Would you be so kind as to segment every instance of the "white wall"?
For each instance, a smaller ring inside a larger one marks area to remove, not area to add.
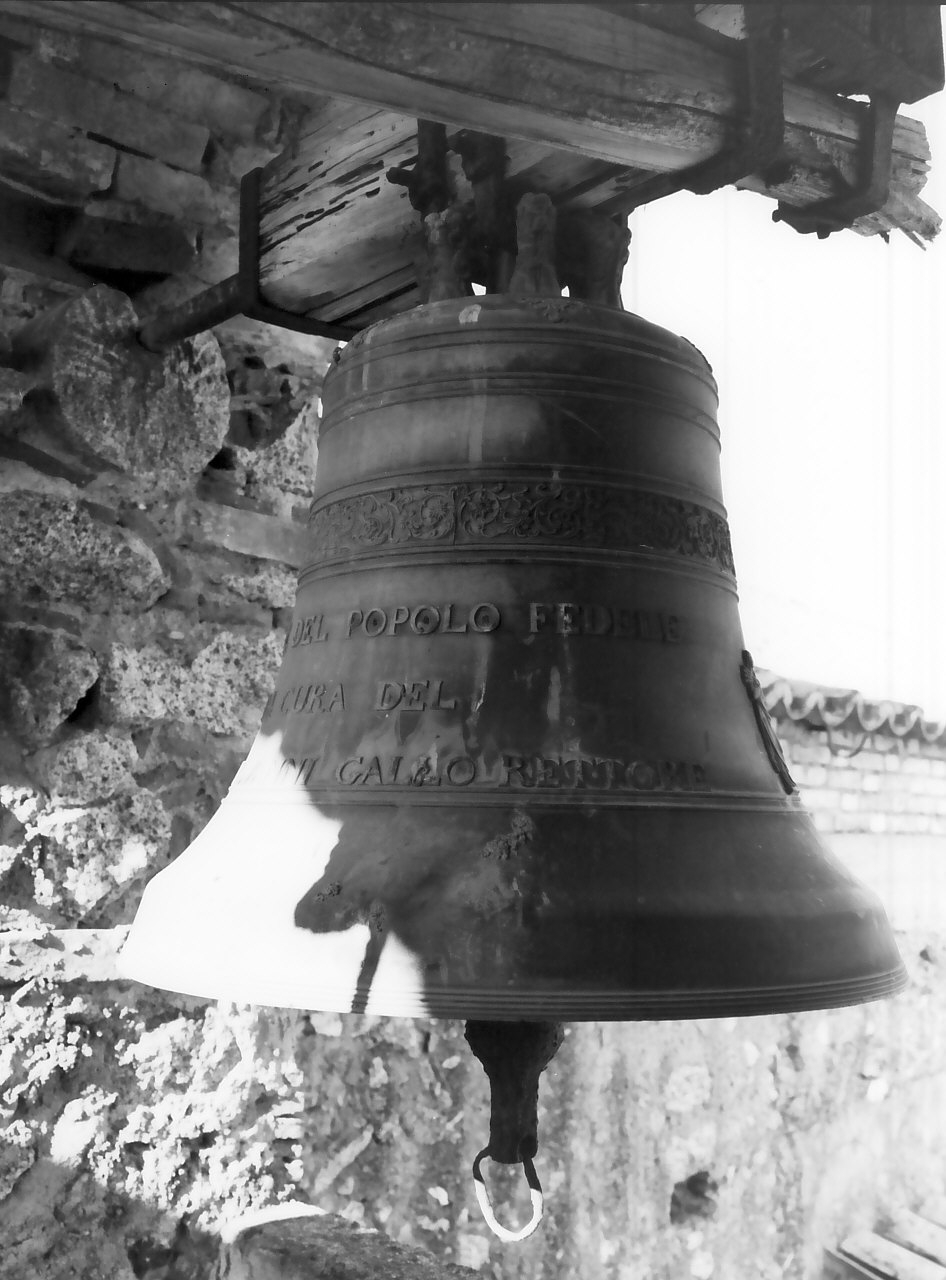
[[[730,514],[746,641],[758,664],[798,678],[861,689],[867,695],[920,703],[930,715],[946,716],[946,376],[946,233],[925,252],[897,233],[889,243],[844,231],[821,241],[770,221],[774,202],[732,188],[704,198],[683,193],[636,212],[624,293],[627,308],[688,337],[707,354],[720,385],[724,497]],[[927,125],[933,164],[924,197],[946,217],[946,93],[901,109]]]

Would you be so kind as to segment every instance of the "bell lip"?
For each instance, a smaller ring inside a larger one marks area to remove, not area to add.
[[[889,969],[860,978],[766,987],[717,990],[583,992],[579,990],[534,991],[469,988],[364,991],[352,1000],[349,988],[343,993],[329,986],[260,982],[196,982],[170,966],[127,963],[119,955],[118,964],[122,977],[194,998],[280,1008],[389,1017],[582,1022],[605,1021],[670,1021],[771,1015],[848,1007],[896,996],[907,988],[910,980],[902,961]]]

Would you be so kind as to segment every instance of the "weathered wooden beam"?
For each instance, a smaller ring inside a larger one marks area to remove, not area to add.
[[[500,135],[531,140],[631,167],[673,172],[712,156],[726,140],[728,126],[740,113],[740,53],[737,41],[723,49],[635,20],[633,4],[623,14],[590,4],[503,4],[498,25],[496,4],[360,3],[356,6],[313,0],[270,0],[266,5],[169,0],[0,0],[0,10],[46,25],[86,32],[204,63],[288,93],[335,96],[367,102],[410,117],[421,116]],[[788,85],[785,96],[786,120],[793,128],[853,145],[860,131],[857,106],[807,87]],[[894,146],[924,160],[922,130],[903,123]]]
[[[261,208],[261,277],[267,301],[286,310],[355,327],[417,301],[417,263],[422,251],[420,223],[404,188],[386,181],[387,170],[410,165],[416,153],[417,116],[506,138],[510,191],[545,190],[557,204],[610,211],[633,203],[636,188],[653,172],[678,173],[721,152],[737,135],[743,109],[741,43],[698,26],[650,25],[649,5],[511,4],[502,6],[474,3],[327,3],[272,0],[266,3],[153,0],[0,0],[1,12],[196,62],[314,102],[310,118],[292,154],[273,162],[265,176]],[[737,184],[800,208],[856,183],[865,107],[808,85],[785,85],[785,178],[771,187],[761,175],[750,175]],[[891,194],[883,211],[858,220],[854,228],[865,235],[899,228],[918,241],[935,236],[940,218],[919,198],[929,163],[923,126],[901,116],[894,133]]]

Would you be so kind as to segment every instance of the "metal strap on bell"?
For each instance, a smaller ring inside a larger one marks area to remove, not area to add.
[[[149,885],[123,957],[129,975],[173,990],[284,1006],[482,1019],[663,1019],[764,1013],[848,1004],[892,994],[904,984],[902,966],[881,906],[828,852],[799,800],[764,711],[740,629],[732,552],[720,487],[716,388],[706,361],[689,343],[631,314],[573,299],[501,295],[441,300],[379,323],[350,342],[327,377],[309,561],[302,573],[284,660],[258,736],[221,809],[191,847]]]

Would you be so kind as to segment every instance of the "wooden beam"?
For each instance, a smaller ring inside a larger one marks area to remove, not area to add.
[[[738,41],[725,50],[635,20],[633,4],[623,14],[590,4],[457,4],[268,0],[266,5],[195,0],[0,0],[0,10],[33,23],[81,32],[202,63],[289,94],[344,97],[402,114],[534,141],[624,165],[662,172],[675,171],[712,156],[726,140],[727,124],[739,115],[740,54]],[[788,85],[785,96],[786,121],[793,127],[853,143],[859,132],[858,106],[809,88]],[[900,128],[897,145],[902,149],[914,129]]]
[[[547,191],[559,205],[612,209],[649,174],[678,172],[717,154],[733,140],[742,117],[742,55],[740,43],[700,27],[653,26],[643,20],[653,5],[424,3],[340,2],[152,0],[0,0],[0,13],[169,55],[314,103],[310,120],[292,154],[268,166],[261,207],[261,275],[267,300],[292,311],[360,326],[369,319],[415,302],[416,263],[421,247],[419,220],[404,189],[386,181],[387,169],[410,163],[416,153],[416,116],[506,137],[512,188]],[[787,174],[777,187],[752,174],[737,185],[797,207],[813,203],[856,181],[865,106],[809,86],[788,82],[784,92]],[[917,240],[933,238],[940,219],[920,198],[930,157],[922,124],[900,117],[894,134],[892,192],[885,208],[854,226],[863,235],[900,228]]]

